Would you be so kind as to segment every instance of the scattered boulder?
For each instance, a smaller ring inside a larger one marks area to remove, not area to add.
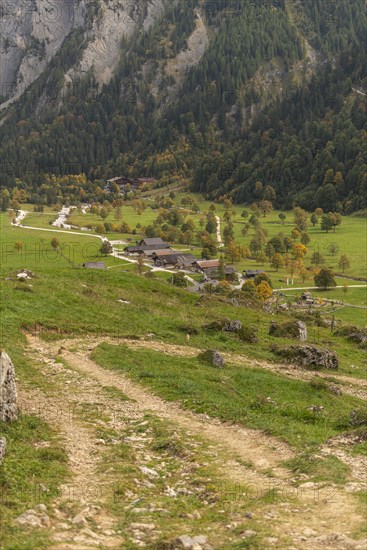
[[[18,415],[17,396],[15,377],[15,370],[10,358],[7,353],[1,351],[0,356],[0,421],[10,422],[16,420]]]
[[[280,324],[272,321],[269,328],[269,335],[277,337],[296,338],[302,341],[306,341],[308,337],[308,333],[306,324],[300,320],[284,323]]]
[[[229,318],[225,318],[213,322],[203,326],[204,329],[210,331],[223,331],[237,333],[241,330],[242,324],[240,320],[230,320]]]
[[[209,550],[210,546],[207,544],[208,537],[203,535],[194,536],[192,537],[187,535],[183,535],[176,538],[173,542],[171,548],[178,549],[187,549],[191,550],[204,548]]]
[[[354,427],[366,427],[367,425],[367,412],[364,408],[360,408],[358,409],[353,409],[350,414],[350,424]]]
[[[74,525],[82,526],[86,526],[87,525],[87,521],[85,517],[81,514],[78,514],[71,520]]]
[[[136,530],[147,531],[151,531],[155,530],[155,524],[153,523],[148,523],[150,524],[144,523],[131,523],[130,526],[131,529]]]
[[[241,533],[241,537],[244,538],[248,538],[252,537],[256,535],[256,532],[253,530],[248,529]]]
[[[3,436],[1,439],[0,437],[0,465],[5,455],[6,449],[6,440]]]
[[[227,319],[223,329],[224,331],[237,333],[242,330],[242,325],[241,321],[237,320],[231,320]]]
[[[210,323],[203,326],[204,330],[211,331],[220,331],[224,330],[225,325],[227,321],[230,321],[227,319],[222,319]]]
[[[363,348],[367,347],[367,328],[358,328],[354,326],[344,326],[335,331],[335,334],[346,337],[349,340],[359,345]]]
[[[40,504],[33,509],[27,510],[16,519],[16,521],[20,526],[28,528],[40,528],[49,527],[50,523],[50,519],[46,512],[48,510],[44,504]]]
[[[159,475],[156,470],[149,468],[145,466],[141,466],[139,467],[141,471],[141,472],[149,477],[159,477]]]
[[[322,413],[322,412],[324,409],[325,408],[321,405],[312,405],[309,409],[310,411],[316,414],[318,413]]]
[[[315,346],[307,345],[291,345],[293,346],[284,347],[272,346],[272,351],[281,356],[290,362],[293,362],[299,366],[307,368],[316,369],[324,368],[327,369],[338,369],[339,363],[337,354],[333,351],[325,348],[319,348]]]
[[[225,362],[222,356],[218,351],[214,350],[208,350],[198,355],[199,359],[206,363],[208,363],[213,366],[217,368],[221,368],[224,367]]]

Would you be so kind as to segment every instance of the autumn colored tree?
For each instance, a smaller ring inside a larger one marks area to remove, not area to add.
[[[100,224],[97,224],[96,228],[95,229],[96,233],[100,234],[104,234],[105,233],[105,229],[104,225]]]
[[[54,250],[58,250],[60,247],[60,243],[57,237],[53,237],[51,240],[51,246]]]
[[[272,210],[273,206],[271,202],[268,200],[263,200],[259,203],[259,207],[262,212],[264,217],[265,217],[267,213],[268,213]]]
[[[305,282],[309,275],[309,271],[303,266],[299,269],[299,273],[303,284]]]
[[[316,251],[312,254],[311,259],[311,264],[318,266],[324,263],[325,261],[325,259],[323,255],[319,252]]]
[[[343,254],[340,258],[338,264],[339,268],[342,269],[343,274],[345,271],[346,270],[350,268],[350,262],[348,257],[346,256],[348,255]]]
[[[331,212],[333,213],[329,213],[330,221],[331,219],[331,224],[334,230],[334,234],[336,230],[336,226],[341,225],[342,221],[342,217],[340,213],[336,212]]]
[[[20,252],[21,251],[23,247],[23,243],[20,241],[16,241],[14,245],[15,250],[18,252]]]
[[[273,292],[272,289],[267,281],[262,281],[261,283],[256,286],[256,291],[260,301],[264,302],[265,301],[271,297]]]
[[[295,241],[301,237],[301,233],[298,228],[294,228],[291,232],[292,239]]]
[[[307,245],[311,240],[311,239],[308,233],[304,232],[301,237],[301,242],[303,245]]]
[[[278,269],[284,266],[284,260],[283,256],[279,253],[276,253],[272,256],[271,261],[271,266],[275,268],[276,271],[280,270]]]
[[[295,244],[292,248],[292,252],[293,256],[297,259],[301,259],[304,258],[308,251],[307,247],[305,245],[301,244]]]
[[[307,229],[308,225],[308,215],[306,211],[299,207],[295,207],[293,210],[294,216],[294,222],[296,226],[300,231],[304,231]]]

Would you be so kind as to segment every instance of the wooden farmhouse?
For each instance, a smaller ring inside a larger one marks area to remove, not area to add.
[[[152,258],[156,266],[170,266],[174,267],[178,269],[187,269],[195,263],[196,259],[192,254],[184,254],[181,252],[177,252],[165,253],[165,251],[156,251]]]
[[[124,250],[126,255],[136,255],[145,254],[147,257],[149,252],[150,258],[154,252],[154,251],[158,251],[167,250],[169,254],[171,250],[170,245],[166,243],[160,238],[146,238],[143,239],[135,245],[126,247]]]

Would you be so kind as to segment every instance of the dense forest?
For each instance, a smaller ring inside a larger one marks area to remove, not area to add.
[[[367,169],[367,119],[366,104],[367,82],[367,16],[365,0],[302,0],[232,0],[210,1],[187,0],[169,6],[155,25],[121,44],[121,61],[112,81],[99,90],[91,70],[69,88],[64,87],[64,74],[78,61],[85,46],[81,32],[72,32],[45,72],[3,117],[0,140],[1,186],[9,189],[24,190],[32,202],[49,204],[64,197],[64,193],[52,186],[56,176],[86,174],[75,182],[84,182],[83,198],[88,188],[100,195],[106,178],[118,175],[150,176],[167,181],[172,177],[192,180],[192,188],[215,200],[230,196],[235,202],[249,203],[263,198],[264,189],[272,188],[272,199],[278,207],[290,208],[296,205],[312,210],[318,206],[326,210],[349,213],[366,207]],[[174,96],[175,78],[164,71],[168,62],[186,47],[187,39],[196,27],[199,18],[205,23],[210,39],[209,46],[198,64],[187,70],[178,92]],[[273,89],[267,93],[265,83],[275,74]],[[307,56],[307,49],[313,52],[312,62]]]

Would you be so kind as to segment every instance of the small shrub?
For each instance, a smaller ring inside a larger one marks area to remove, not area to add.
[[[335,333],[337,335],[346,337],[350,341],[359,345],[364,348],[367,347],[367,329],[362,328],[358,328],[354,326],[345,326],[338,329]]]
[[[318,390],[328,390],[329,388],[328,384],[327,383],[323,378],[319,377],[315,377],[311,379],[309,383],[312,388]]]
[[[181,287],[186,287],[187,285],[187,281],[185,277],[184,273],[180,272],[176,272],[172,277],[172,283],[174,286]]]
[[[179,330],[187,334],[191,335],[195,335],[199,334],[199,332],[196,328],[191,325],[183,325],[179,327]]]
[[[300,329],[297,321],[291,321],[284,323],[280,324],[276,323],[271,323],[269,330],[269,333],[271,336],[289,338],[298,338]]]
[[[242,326],[238,333],[239,339],[246,342],[252,343],[256,343],[260,340],[259,339],[257,335],[258,331],[256,327],[250,326]]]
[[[259,274],[255,276],[254,281],[255,286],[259,286],[262,282],[267,282],[271,289],[272,287],[272,283],[270,278],[264,271],[263,273],[259,273]]]

